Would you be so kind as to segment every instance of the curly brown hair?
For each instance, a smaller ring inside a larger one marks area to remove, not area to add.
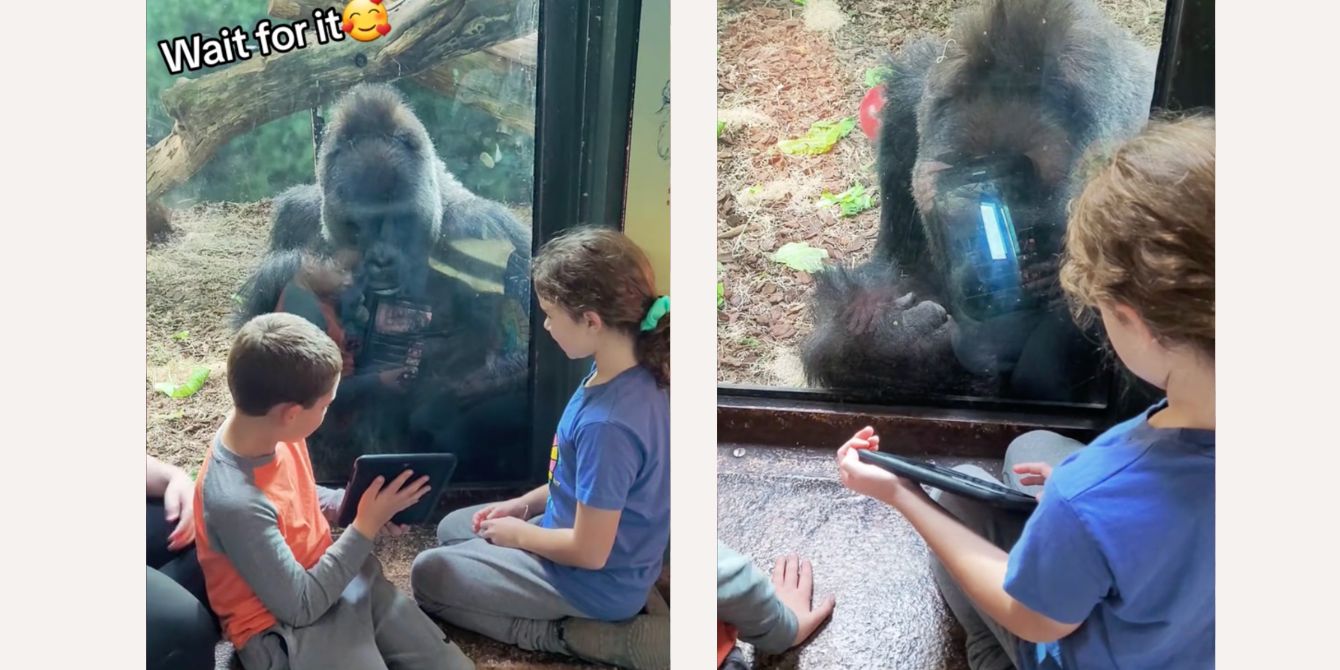
[[[641,331],[641,323],[657,297],[653,267],[644,252],[625,235],[615,230],[593,227],[581,227],[566,232],[548,242],[541,248],[532,264],[532,274],[537,295],[558,306],[575,319],[588,310],[597,313],[606,326],[631,335],[635,341],[635,353],[639,363],[651,372],[660,386],[665,387],[670,384],[670,314],[665,314],[651,331]]]
[[[1121,303],[1136,309],[1160,343],[1188,345],[1213,358],[1215,347],[1215,121],[1211,115],[1153,120],[1139,135],[1118,147],[1110,156],[1098,162],[1079,196],[1072,202],[1060,283],[1070,298],[1077,318],[1092,318],[1094,308],[1101,303]]]

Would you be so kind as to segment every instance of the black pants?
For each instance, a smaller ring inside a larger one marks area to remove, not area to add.
[[[193,546],[181,552],[172,552],[167,549],[169,535],[173,528],[165,521],[165,510],[162,499],[148,499],[146,507],[147,543],[146,548],[147,578],[147,670],[209,670],[215,667],[215,646],[219,638],[218,624],[207,605],[203,575]]]

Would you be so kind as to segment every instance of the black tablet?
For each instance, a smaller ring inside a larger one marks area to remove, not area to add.
[[[861,461],[876,465],[896,474],[929,486],[977,500],[1000,508],[1030,511],[1037,507],[1037,499],[1032,496],[997,483],[989,482],[955,470],[925,462],[908,459],[883,452],[861,449],[857,453]]]
[[[396,514],[391,521],[397,524],[414,525],[426,522],[434,510],[456,467],[457,459],[454,454],[374,454],[357,457],[339,512],[338,525],[347,528],[355,519],[359,501],[373,480],[379,475],[384,478],[384,485],[388,485],[408,468],[414,472],[409,481],[414,481],[424,475],[428,475],[430,490],[416,504]]]

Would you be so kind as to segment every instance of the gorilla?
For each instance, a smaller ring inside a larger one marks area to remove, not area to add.
[[[824,387],[1068,401],[1100,395],[1102,354],[1071,320],[1059,289],[1057,258],[1063,247],[1067,204],[1081,185],[1085,152],[1134,134],[1147,119],[1153,91],[1155,56],[1118,28],[1088,0],[987,0],[957,16],[949,38],[921,37],[891,59],[878,138],[878,173],[882,200],[879,235],[871,258],[859,267],[837,267],[817,275],[810,306],[815,328],[801,349],[807,381]]]
[[[234,324],[276,309],[286,287],[295,281],[304,254],[325,258],[352,258],[351,279],[332,307],[354,358],[352,379],[348,370],[322,430],[312,437],[319,480],[345,478],[359,452],[416,450],[451,451],[461,457],[458,478],[487,479],[502,475],[515,457],[504,446],[525,447],[529,424],[514,417],[527,406],[530,230],[500,204],[472,194],[446,168],[421,121],[392,86],[381,84],[361,84],[348,91],[335,105],[317,148],[317,183],[292,187],[274,199],[268,252],[243,289]],[[393,382],[365,383],[388,370],[404,372]]]

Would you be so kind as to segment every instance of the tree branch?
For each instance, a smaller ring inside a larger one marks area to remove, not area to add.
[[[460,0],[452,3],[435,0],[406,0],[392,16],[393,35],[366,44],[348,39],[263,58],[258,55],[222,71],[207,74],[195,79],[181,79],[161,94],[165,111],[175,122],[173,131],[147,151],[147,197],[155,199],[188,179],[228,140],[263,123],[324,104],[355,84],[372,81],[386,81],[415,76],[448,59],[474,52],[534,31],[536,26],[518,21],[514,0]],[[271,11],[280,0],[272,0]]]

